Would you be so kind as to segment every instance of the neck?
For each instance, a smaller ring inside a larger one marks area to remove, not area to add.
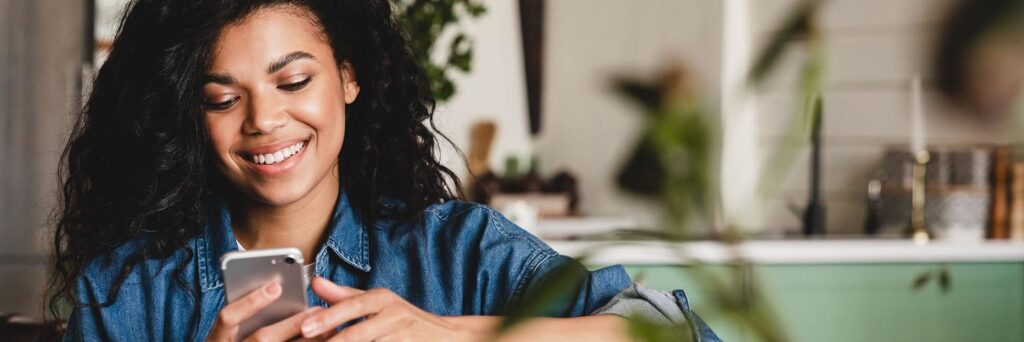
[[[252,200],[242,195],[236,205],[238,210],[232,210],[232,228],[237,239],[245,249],[255,249],[293,247],[300,249],[307,263],[314,260],[317,249],[322,243],[327,233],[340,188],[337,172],[337,166],[334,167],[333,174],[326,177],[307,194],[298,200],[284,205],[270,205]]]

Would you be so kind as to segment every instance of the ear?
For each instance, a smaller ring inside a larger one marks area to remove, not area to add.
[[[360,88],[357,82],[355,71],[351,64],[348,62],[343,62],[339,70],[342,82],[344,99],[346,104],[350,104],[354,102],[359,94]]]

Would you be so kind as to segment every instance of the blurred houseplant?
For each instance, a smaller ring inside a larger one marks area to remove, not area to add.
[[[457,89],[450,76],[453,71],[468,72],[472,69],[473,53],[473,41],[458,24],[464,20],[481,16],[486,12],[485,6],[476,0],[393,0],[399,15],[399,21],[409,36],[409,43],[417,59],[426,72],[431,92],[440,103],[446,101],[454,95]],[[451,34],[451,40],[445,47],[435,46],[441,37]],[[435,48],[446,48],[442,60],[435,60]]]
[[[587,256],[604,246],[628,243],[639,238],[655,238],[666,242],[686,267],[680,267],[680,271],[690,273],[704,292],[713,294],[710,303],[704,303],[704,307],[750,328],[755,335],[764,341],[783,341],[787,338],[764,298],[756,288],[750,289],[743,278],[750,266],[734,247],[731,251],[732,260],[725,275],[712,271],[699,260],[691,257],[680,243],[689,239],[688,225],[692,218],[714,218],[717,197],[713,189],[717,189],[711,177],[717,137],[685,72],[680,68],[671,68],[656,82],[650,83],[627,79],[617,79],[614,84],[617,91],[641,107],[646,123],[633,151],[617,178],[620,186],[627,191],[659,200],[666,217],[663,230],[653,232],[619,232],[606,244],[584,252],[578,259],[585,263]],[[801,106],[788,129],[788,141],[777,148],[767,168],[762,171],[760,194],[768,197],[777,192],[777,185],[793,163],[796,153],[809,143],[812,131],[821,119],[821,95],[824,59],[823,42],[815,21],[821,2],[817,0],[803,0],[796,5],[757,58],[748,76],[748,87],[757,87],[772,73],[785,53],[795,47],[805,50],[800,86]],[[574,269],[566,268],[552,272],[538,293],[528,294],[525,300],[511,311],[504,324],[506,328],[533,315],[543,314],[545,305],[577,289],[585,275]],[[630,333],[638,341],[670,341],[699,339],[691,325],[665,325],[634,317],[630,321]],[[726,225],[722,238],[732,246],[743,240],[738,228]]]
[[[709,216],[709,201],[714,201],[709,169],[715,135],[701,114],[701,108],[678,71],[670,71],[661,81],[651,84],[627,80],[617,80],[615,88],[642,107],[648,124],[617,180],[623,188],[641,195],[659,198],[666,212],[667,222],[664,231],[643,234],[671,242],[686,241],[687,218],[693,215]],[[1024,0],[961,0],[954,7],[941,35],[933,63],[939,88],[946,97],[965,108],[980,121],[1002,121],[1013,114],[1018,122],[1024,122],[1024,38]],[[775,150],[762,174],[759,191],[764,197],[777,193],[780,181],[799,150],[808,144],[810,135],[820,127],[824,60],[823,39],[815,21],[823,0],[803,0],[797,4],[758,56],[748,77],[750,87],[759,87],[776,67],[784,54],[795,46],[805,50],[800,82],[800,110],[793,117],[787,131],[787,140]],[[677,255],[692,266],[685,271],[694,272],[702,291],[716,294],[707,307],[726,313],[751,326],[754,334],[762,340],[777,341],[786,340],[786,335],[774,320],[766,304],[761,301],[756,289],[750,295],[728,289],[737,279],[720,279],[719,274],[708,272],[678,244],[674,244]],[[542,291],[530,295],[507,317],[505,326],[509,327],[531,315],[542,313],[545,305],[577,288],[583,276],[579,271],[566,269],[553,272]],[[630,332],[635,339],[645,341],[695,340],[691,326],[667,326],[635,319],[630,321]],[[941,289],[948,290],[951,279],[947,270],[942,268],[917,276],[911,287],[919,289],[935,277]],[[737,243],[743,238],[736,230],[727,226],[723,236],[726,242]],[[634,232],[617,235],[607,246],[640,237]],[[734,253],[734,269],[747,264],[738,253]],[[580,259],[584,262],[598,247],[582,253]]]

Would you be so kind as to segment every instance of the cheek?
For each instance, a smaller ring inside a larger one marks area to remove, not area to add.
[[[229,157],[231,147],[233,143],[237,138],[233,133],[238,131],[237,127],[232,128],[234,120],[230,115],[218,113],[216,114],[208,114],[206,117],[207,128],[211,146],[219,158],[221,164],[226,164]]]
[[[340,152],[341,143],[344,137],[345,119],[345,103],[338,87],[333,90],[327,89],[316,92],[310,92],[309,96],[299,100],[295,104],[302,116],[299,120],[304,122],[316,131],[317,136],[321,145],[327,144],[320,148],[329,150],[323,152],[331,152],[330,150],[336,149],[333,153]]]

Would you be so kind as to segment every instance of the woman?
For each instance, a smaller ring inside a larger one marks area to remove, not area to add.
[[[542,277],[558,267],[582,268],[486,207],[463,202],[446,184],[459,182],[434,156],[436,138],[424,123],[431,121],[433,103],[387,0],[265,0],[138,0],[131,5],[66,150],[63,204],[55,236],[56,266],[51,311],[65,301],[75,303],[64,339],[155,340],[286,340],[296,337],[348,340],[471,340],[488,338],[503,314],[535,288]],[[643,301],[620,266],[592,272],[576,295],[551,305],[548,315],[564,317],[532,320],[512,332],[531,339],[560,338],[603,340],[624,338],[623,308],[664,308],[664,298],[678,315],[666,314],[664,319],[691,320],[702,338],[714,336],[686,307],[682,294]],[[281,287],[273,283],[227,304],[217,260],[230,250],[297,246],[316,274],[308,294],[311,309],[245,336],[238,336],[238,324],[281,295]]]

